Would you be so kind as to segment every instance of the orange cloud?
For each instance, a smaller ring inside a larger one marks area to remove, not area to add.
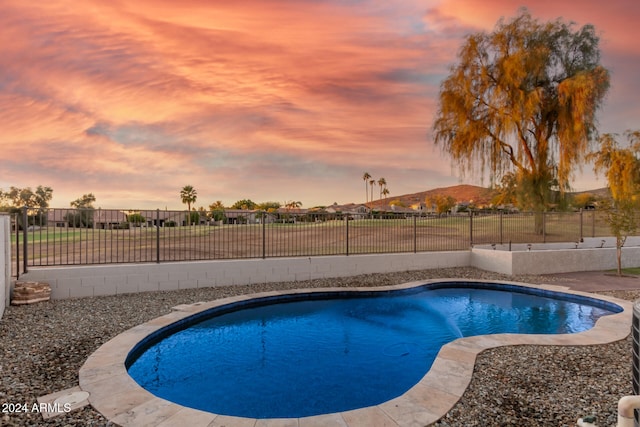
[[[492,29],[499,17],[517,13],[511,0],[473,1],[469,0],[345,1],[238,0],[233,2],[146,0],[132,2],[87,0],[82,7],[60,0],[34,5],[14,0],[5,0],[0,18],[0,128],[4,129],[0,157],[0,187],[48,185],[54,187],[54,199],[63,207],[83,193],[94,192],[104,207],[139,201],[142,207],[158,207],[159,200],[179,208],[178,188],[189,183],[197,187],[204,205],[221,198],[226,204],[247,196],[259,200],[299,199],[308,204],[360,201],[360,176],[364,170],[387,179],[394,195],[457,182],[451,175],[448,161],[431,147],[429,130],[434,116],[439,85],[467,32]],[[603,60],[610,60],[614,79],[611,102],[615,117],[603,121],[610,126],[626,125],[636,110],[637,89],[632,70],[638,63],[638,49],[632,37],[639,6],[614,0],[601,7],[599,2],[586,1],[577,9],[572,1],[537,0],[526,3],[533,14],[547,20],[563,16],[582,23],[593,22],[602,33]]]

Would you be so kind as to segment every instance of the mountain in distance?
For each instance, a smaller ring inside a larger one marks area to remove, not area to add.
[[[438,195],[451,196],[458,202],[472,202],[477,206],[490,205],[492,199],[496,194],[497,190],[479,186],[464,184],[453,186],[438,188],[421,192],[389,197],[375,200],[365,204],[373,209],[386,209],[392,201],[399,201],[403,206],[408,207],[425,202],[426,198]],[[590,193],[599,198],[605,198],[610,197],[610,193],[607,187],[597,189],[577,192],[568,192],[569,195],[574,194]]]
[[[389,197],[366,203],[366,205],[374,209],[378,209],[387,208],[392,201],[398,201],[407,208],[420,203],[424,203],[427,197],[433,197],[437,195],[451,196],[458,202],[472,202],[477,205],[488,205],[495,194],[495,190],[483,187],[472,185],[462,184],[453,186],[433,189],[416,193]]]

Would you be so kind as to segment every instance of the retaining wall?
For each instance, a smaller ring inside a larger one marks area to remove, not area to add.
[[[10,216],[5,213],[0,213],[0,318],[2,318],[6,306],[10,305],[11,281],[11,247]]]
[[[152,264],[133,264],[78,266],[35,268],[20,276],[20,280],[45,282],[51,284],[51,299],[59,299],[151,291],[169,290],[228,285],[237,285],[351,276],[355,275],[438,268],[470,266],[471,251],[458,251],[456,252],[433,252],[390,254],[311,257],[277,258],[237,260],[201,261]]]
[[[28,273],[21,275],[20,280],[45,282],[51,285],[52,299],[58,299],[165,290],[303,280],[425,269],[471,266],[507,275],[544,274],[615,269],[617,265],[615,239],[611,238],[602,239],[597,238],[577,243],[533,244],[530,249],[525,245],[512,245],[510,252],[507,246],[477,246],[468,251],[409,253],[338,256],[277,258],[183,262],[152,264],[120,264],[32,268]],[[623,266],[634,267],[640,265],[640,239],[628,241],[639,246],[624,247],[622,253]],[[7,301],[9,286],[3,286]]]
[[[582,271],[596,271],[617,269],[616,240],[612,237],[605,238],[587,238],[583,242],[567,243],[533,244],[529,247],[525,244],[513,244],[509,251],[509,245],[477,246],[472,249],[471,265],[482,269],[509,275],[534,274],[545,274],[564,273]],[[632,236],[627,239],[626,246],[622,248],[622,267],[636,267],[640,265],[640,237]]]

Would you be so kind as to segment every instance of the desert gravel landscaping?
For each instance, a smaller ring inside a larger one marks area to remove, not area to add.
[[[40,396],[78,386],[78,371],[88,356],[109,339],[132,327],[168,313],[176,305],[212,300],[235,295],[273,290],[327,287],[382,286],[436,278],[466,278],[566,285],[564,278],[559,276],[530,276],[508,277],[471,268],[454,268],[359,276],[344,278],[239,286],[229,286],[55,301],[25,306],[9,307],[0,323],[0,404],[26,404],[30,408]],[[472,382],[462,398],[435,426],[575,426],[578,417],[595,413],[599,427],[616,425],[618,398],[631,393],[631,338],[611,344],[581,347],[529,346],[502,347],[485,351],[477,359]],[[0,426],[114,426],[88,405],[82,409],[46,421],[37,413],[0,413]],[[640,297],[640,290],[606,291],[610,296],[633,301]]]

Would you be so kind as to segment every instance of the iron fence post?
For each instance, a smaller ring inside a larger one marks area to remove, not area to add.
[[[349,253],[349,219],[348,215],[345,215],[346,231],[346,254],[348,257]]]
[[[22,223],[23,229],[23,272],[26,273],[28,272],[28,247],[27,249],[28,236],[27,238],[28,232],[27,230],[28,226],[28,217],[27,206],[24,205],[22,214],[23,224]]]
[[[18,217],[15,213],[11,215],[12,220],[12,224],[15,228],[16,248],[16,278],[19,279],[20,275],[20,251],[19,238]]]
[[[505,213],[501,210],[499,213],[499,226],[500,242],[501,246],[503,243],[503,213]]]
[[[546,243],[546,213],[544,210],[542,213],[542,227],[543,239],[543,243]]]
[[[580,224],[580,242],[584,241],[583,236],[583,209],[581,208],[579,212]]]
[[[413,216],[414,240],[414,253],[417,253],[417,219],[416,215]]]
[[[160,209],[157,209],[156,212],[156,225],[155,223],[156,229],[156,263],[160,264],[160,229],[159,224]]]
[[[266,211],[263,211],[262,214],[262,258],[265,259],[266,257]]]
[[[469,211],[469,240],[470,246],[472,249],[473,245],[473,213],[471,209]]]

